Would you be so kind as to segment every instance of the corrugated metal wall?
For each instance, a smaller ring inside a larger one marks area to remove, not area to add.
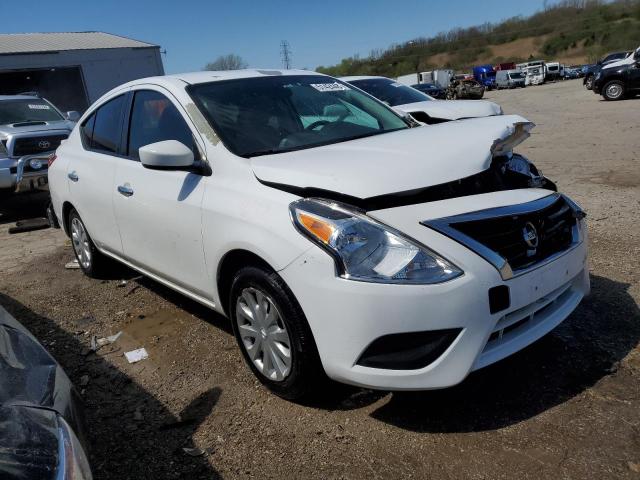
[[[16,54],[0,55],[0,72],[6,71],[63,67],[68,66],[80,66],[84,81],[88,103],[92,103],[105,93],[118,85],[140,78],[165,74],[158,46],[149,48],[122,48],[91,50],[79,50],[61,51],[57,53],[31,54]]]

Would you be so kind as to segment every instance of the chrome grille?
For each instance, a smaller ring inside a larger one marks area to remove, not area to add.
[[[556,201],[547,207],[537,211],[521,214],[450,224],[453,228],[472,238],[503,257],[509,264],[513,270],[517,270],[528,267],[556,253],[566,249],[572,244],[572,229],[576,222],[573,212],[563,197],[559,196]],[[534,236],[536,242],[526,242],[527,233]]]
[[[537,200],[526,203],[496,208],[427,221],[421,223],[459,242],[477,253],[494,266],[505,280],[525,272],[566,252],[581,242],[581,234],[579,220],[585,216],[584,212],[568,198],[557,192]]]

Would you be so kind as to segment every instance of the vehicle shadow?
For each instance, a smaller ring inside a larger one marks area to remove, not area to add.
[[[449,389],[420,392],[393,393],[389,401],[371,414],[373,418],[398,427],[417,432],[443,433],[485,431],[506,427],[535,416],[574,397],[617,370],[619,363],[640,342],[640,309],[628,292],[629,285],[598,276],[591,275],[592,292],[563,324],[542,339],[518,353],[496,364],[473,373],[462,384]]]
[[[198,478],[214,479],[222,476],[208,463],[206,455],[189,456],[181,449],[193,447],[192,435],[214,408],[221,394],[220,388],[213,388],[199,395],[177,415],[168,410],[163,403],[125,373],[97,354],[81,355],[84,345],[73,335],[59,328],[54,321],[36,313],[12,298],[0,292],[0,304],[40,340],[61,365],[75,384],[79,386],[81,377],[86,375],[90,380],[83,390],[82,397],[85,403],[86,432],[89,440],[89,455],[94,479],[124,479],[157,478],[167,479]]]
[[[0,225],[14,223],[21,220],[27,220],[46,217],[46,208],[49,201],[49,192],[37,192],[35,193],[26,193],[6,195],[7,194],[0,194]]]

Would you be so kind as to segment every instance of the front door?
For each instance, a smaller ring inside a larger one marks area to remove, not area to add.
[[[630,66],[628,72],[628,85],[627,89],[630,90],[636,90],[634,91],[640,90],[640,58],[636,60],[636,63]]]
[[[177,140],[192,148],[197,159],[198,149],[195,143],[194,135],[185,118],[167,96],[156,90],[139,90],[134,92],[126,138],[126,155],[129,159],[120,161],[116,170],[114,186],[114,208],[121,235],[125,258],[144,269],[201,296],[207,296],[205,292],[212,290],[204,260],[202,237],[202,203],[207,177],[185,171],[152,170],[144,167],[139,160],[138,149],[143,146],[166,140]]]

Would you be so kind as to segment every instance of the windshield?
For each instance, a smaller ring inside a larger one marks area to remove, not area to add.
[[[64,120],[57,110],[47,102],[41,99],[34,98],[32,99],[6,100],[0,101],[0,125],[31,122],[47,122]]]
[[[602,60],[600,61],[603,63],[609,63],[613,61],[623,59],[627,57],[628,56],[628,52],[617,52],[619,53],[614,53],[609,55]]]
[[[434,99],[415,89],[386,78],[374,78],[372,79],[366,79],[350,81],[350,83],[391,106],[394,106],[426,101],[431,101]]]
[[[291,151],[350,140],[408,128],[408,124],[398,115],[372,98],[331,77],[311,75],[297,76],[275,76],[218,81],[190,86],[187,90],[214,128],[226,146],[236,155],[247,157]]]
[[[520,79],[524,78],[524,75],[520,72],[516,72],[512,73],[509,73],[509,77],[512,79]]]

